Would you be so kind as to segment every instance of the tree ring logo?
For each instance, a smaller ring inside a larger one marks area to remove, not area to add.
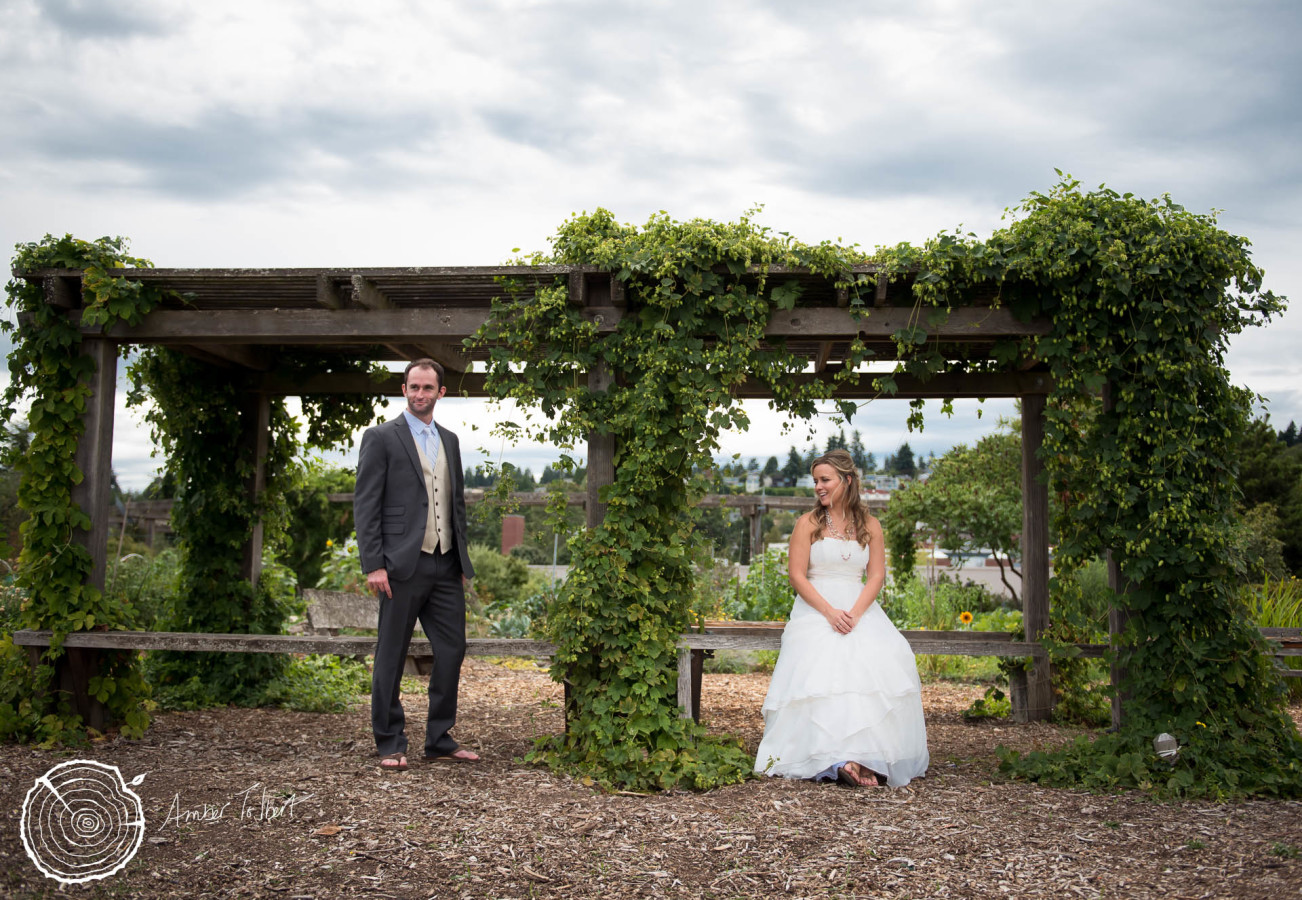
[[[22,810],[21,835],[28,856],[44,875],[65,884],[82,883],[110,876],[122,870],[134,856],[143,841],[145,824],[141,798],[126,785],[118,767],[87,760],[72,760],[58,765],[36,780],[26,797]],[[136,787],[145,779],[143,773],[130,783]]]

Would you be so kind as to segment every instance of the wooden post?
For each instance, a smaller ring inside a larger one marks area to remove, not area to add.
[[[756,565],[758,560],[762,557],[765,551],[764,541],[763,518],[767,508],[766,504],[760,503],[751,509],[749,519],[750,535],[750,565]]]
[[[1043,395],[1023,395],[1021,402],[1023,526],[1021,539],[1023,590],[1023,619],[1027,642],[1037,641],[1049,625],[1048,490],[1039,451],[1043,441],[1045,399]],[[1046,721],[1051,715],[1053,702],[1049,660],[1038,657],[1028,675],[1021,708],[1014,710],[1018,722]]]
[[[1122,691],[1121,686],[1127,677],[1127,670],[1116,658],[1120,637],[1126,629],[1131,613],[1112,604],[1109,609],[1108,619],[1109,627],[1109,644],[1114,654],[1110,667],[1110,680],[1113,691],[1111,702],[1112,729],[1119,729],[1123,723],[1125,705],[1129,698],[1128,693]],[[1109,587],[1115,594],[1124,594],[1130,590],[1130,582],[1123,575],[1113,553],[1110,549],[1106,555],[1106,561]]]
[[[615,442],[613,435],[602,435],[594,432],[589,435],[588,446],[586,523],[588,528],[597,528],[604,520],[606,505],[600,502],[599,495],[600,489],[613,483]],[[614,382],[609,370],[604,363],[599,363],[588,375],[590,392],[603,394]]]
[[[73,487],[72,500],[92,519],[90,532],[78,532],[75,539],[87,549],[93,561],[89,583],[102,590],[105,585],[109,510],[112,504],[111,488],[112,472],[112,441],[114,418],[117,356],[115,344],[111,341],[88,338],[83,341],[83,353],[92,360],[95,370],[90,382],[91,392],[83,417],[85,431],[78,445],[75,462],[84,477],[81,483]]]
[[[73,538],[86,549],[92,561],[88,584],[100,590],[105,588],[107,565],[108,522],[111,505],[112,447],[116,386],[117,348],[112,341],[88,337],[82,342],[83,354],[93,362],[94,371],[90,378],[91,395],[87,400],[83,418],[85,429],[78,446],[74,462],[83,475],[83,481],[72,489],[72,501],[91,518],[90,531],[76,531]],[[89,648],[67,648],[56,665],[56,679],[59,689],[68,693],[77,712],[88,726],[102,731],[108,722],[104,707],[88,693],[89,680],[98,672],[101,650]]]
[[[682,719],[694,718],[692,706],[693,690],[693,650],[680,646],[678,652],[677,677],[677,695],[680,708],[679,715]]]
[[[587,484],[587,498],[585,506],[586,526],[591,529],[599,527],[604,520],[606,505],[600,502],[599,492],[602,487],[612,484],[614,480],[614,453],[615,443],[613,435],[601,435],[594,432],[588,436]],[[604,363],[599,363],[588,375],[589,390],[594,393],[604,393],[613,383],[613,378]],[[570,682],[565,680],[565,718],[567,731],[573,707]]]
[[[270,397],[266,394],[249,392],[246,396],[241,415],[243,430],[241,440],[242,456],[253,461],[254,471],[246,483],[246,491],[255,501],[265,488],[266,473],[265,465],[269,444],[270,412]],[[241,576],[256,587],[260,577],[262,558],[263,525],[259,516],[244,547],[241,563]]]
[[[1110,667],[1110,680],[1112,688],[1111,709],[1112,727],[1114,731],[1121,727],[1124,717],[1124,708],[1129,696],[1120,687],[1127,678],[1126,668],[1118,662],[1116,656],[1120,637],[1126,629],[1131,614],[1128,610],[1119,608],[1114,604],[1109,607],[1109,643],[1114,655]],[[1109,549],[1106,554],[1106,562],[1109,588],[1116,594],[1125,594],[1131,590],[1131,583],[1124,576],[1113,551]],[[1108,381],[1103,388],[1103,406],[1105,414],[1112,412],[1115,405],[1112,384]]]

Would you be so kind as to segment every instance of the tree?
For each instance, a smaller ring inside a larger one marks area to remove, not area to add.
[[[1001,579],[1016,603],[1019,593],[1008,577],[1008,570],[1020,580],[1020,574],[1013,562],[1020,554],[1019,538],[1022,527],[1021,474],[1021,443],[1019,433],[1009,430],[986,436],[971,448],[959,444],[936,461],[929,480],[910,482],[894,493],[883,521],[894,553],[892,564],[897,572],[904,566],[912,572],[912,540],[916,523],[921,523],[926,532],[935,536],[936,543],[948,551],[967,551],[986,547],[1008,561],[1007,567],[1000,565]],[[905,444],[899,455],[909,448]]]
[[[826,448],[826,453],[836,449],[848,449],[848,445],[846,439],[843,429],[840,429],[836,435],[829,436]]]
[[[1266,417],[1250,421],[1238,445],[1238,485],[1242,493],[1241,502],[1247,510],[1267,503],[1273,505],[1278,517],[1273,536],[1282,542],[1282,553],[1285,565],[1294,573],[1302,572],[1302,460],[1280,439]]]
[[[804,471],[804,462],[802,457],[795,447],[791,445],[786,462],[782,468],[781,473],[782,477],[789,485],[794,483]]]
[[[861,475],[869,474],[869,459],[871,455],[866,453],[865,448],[862,442],[861,432],[857,429],[853,431],[851,440],[848,448],[853,460]]]
[[[914,477],[917,471],[914,455],[908,443],[902,444],[896,454],[888,458],[887,469],[890,474],[901,476]]]
[[[1296,423],[1290,419],[1289,424],[1285,430],[1279,433],[1279,439],[1287,447],[1292,447],[1298,444],[1299,438],[1298,429]]]

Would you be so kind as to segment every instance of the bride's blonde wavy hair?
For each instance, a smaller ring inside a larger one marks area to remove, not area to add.
[[[870,513],[861,500],[861,482],[851,454],[844,449],[834,449],[817,458],[812,464],[810,471],[820,465],[829,465],[847,482],[841,503],[854,525],[855,538],[861,547],[866,547],[869,540],[869,527]],[[814,528],[810,543],[820,540],[823,536],[826,526],[824,507],[816,499],[814,508],[809,512]]]

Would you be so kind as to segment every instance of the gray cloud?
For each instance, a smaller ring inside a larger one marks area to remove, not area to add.
[[[427,113],[403,112],[389,114],[307,108],[279,116],[256,116],[232,110],[217,110],[201,115],[191,124],[160,123],[143,118],[90,116],[73,121],[47,121],[32,142],[37,153],[83,165],[82,186],[137,188],[187,199],[229,198],[274,185],[290,189],[320,183],[340,189],[395,188],[410,175],[386,154],[391,150],[414,147],[437,138],[440,128]],[[117,184],[92,164],[112,164],[122,182]]]
[[[141,36],[159,36],[170,32],[174,13],[166,9],[131,0],[114,0],[108,3],[97,0],[40,0],[37,6],[44,21],[59,31],[75,39],[117,39]]]

